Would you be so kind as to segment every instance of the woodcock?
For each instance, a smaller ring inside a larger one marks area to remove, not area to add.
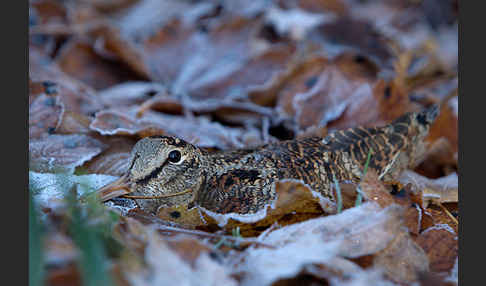
[[[120,196],[135,199],[144,210],[155,211],[161,206],[170,206],[190,203],[216,213],[252,214],[258,212],[276,198],[275,184],[278,180],[291,179],[302,181],[312,189],[331,201],[335,201],[333,189],[334,179],[340,182],[359,182],[369,152],[372,152],[368,167],[377,173],[380,179],[386,181],[396,177],[400,172],[419,163],[425,152],[424,138],[428,133],[430,126],[438,115],[438,106],[434,105],[420,112],[407,113],[386,126],[366,128],[359,127],[336,131],[324,138],[315,137],[268,144],[256,148],[208,152],[178,138],[165,136],[154,136],[143,138],[134,146],[129,169],[121,178],[105,186],[97,191],[103,201]]]

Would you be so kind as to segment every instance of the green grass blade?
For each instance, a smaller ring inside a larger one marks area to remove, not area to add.
[[[42,229],[39,220],[39,215],[33,201],[33,191],[29,189],[29,286],[37,286],[44,285],[44,278],[45,270],[44,272],[43,242]]]
[[[334,174],[331,175],[333,175],[333,179],[336,190],[337,204],[337,213],[340,213],[342,210],[342,197],[341,190],[339,184],[336,179]]]
[[[88,225],[86,216],[83,216],[82,210],[77,202],[75,193],[71,192],[67,197],[70,208],[71,222],[69,230],[74,241],[81,253],[79,263],[83,284],[88,286],[95,285],[113,285],[110,274],[107,271],[107,264],[108,260],[101,235],[100,230],[93,226]]]
[[[361,179],[362,180],[365,176],[366,175],[373,150],[374,149],[370,148],[368,153],[364,168],[363,173]],[[355,206],[357,206],[361,205],[362,201],[362,198],[361,189],[359,185],[357,188],[357,197],[355,202]]]

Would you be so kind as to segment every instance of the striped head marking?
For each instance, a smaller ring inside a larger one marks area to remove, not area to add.
[[[102,188],[99,192],[103,201],[121,195],[125,195],[125,197],[136,199],[137,203],[146,210],[155,211],[161,206],[169,206],[187,203],[193,199],[195,191],[200,187],[202,179],[202,170],[201,163],[203,156],[200,149],[189,143],[175,137],[161,136],[150,136],[142,139],[136,143],[132,150],[130,166],[126,173],[117,181]],[[126,192],[115,191],[122,188],[126,189]]]

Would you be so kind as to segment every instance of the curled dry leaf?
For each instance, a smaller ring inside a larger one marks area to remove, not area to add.
[[[41,139],[30,140],[29,145],[29,169],[33,171],[42,172],[62,172],[73,173],[76,167],[80,166],[102,152],[107,146],[94,138],[84,135],[72,134],[74,135],[53,135],[47,136]]]
[[[387,83],[382,80],[377,81],[373,66],[365,65],[367,59],[359,55],[344,54],[331,61],[321,56],[311,57],[301,63],[288,78],[281,88],[278,93],[278,110],[282,112],[284,116],[294,116],[300,128],[304,129],[317,126],[326,126],[337,129],[341,129],[360,125],[371,126],[385,124],[412,110],[408,97],[402,85],[394,82]]]
[[[166,89],[163,85],[153,82],[149,82],[132,81],[121,83],[99,91],[98,95],[105,106],[111,107],[128,106],[134,105],[138,105],[158,95],[167,93]]]
[[[426,253],[430,261],[430,270],[436,272],[449,272],[453,268],[458,256],[458,240],[457,233],[447,225],[438,224],[423,231],[415,240],[417,244],[421,246]]]
[[[325,60],[321,60],[313,64],[309,64],[305,69],[305,74],[300,74],[294,81],[289,83],[291,90],[284,86],[280,104],[284,104],[284,109],[290,110],[291,114],[295,113],[295,117],[300,127],[304,129],[315,125],[326,126],[327,123],[340,117],[349,104],[355,100],[361,99],[372,95],[372,87],[366,81],[352,80],[340,71],[338,67],[332,64],[328,64]],[[302,90],[303,92],[294,93]]]
[[[418,274],[429,271],[429,261],[426,254],[423,249],[412,240],[408,232],[405,228],[400,231],[396,231],[394,240],[383,250],[377,253],[373,261],[374,266],[383,269],[386,275],[393,281],[401,283],[410,283],[418,280]]]
[[[310,264],[323,264],[332,269],[358,269],[358,266],[351,267],[343,265],[336,267],[332,267],[337,257],[357,257],[378,252],[384,248],[394,237],[401,224],[399,217],[401,212],[399,206],[391,206],[383,210],[375,203],[366,203],[358,207],[348,210],[336,215],[321,218],[317,218],[284,227],[261,235],[259,239],[264,243],[275,246],[275,249],[263,248],[250,248],[246,250],[247,254],[236,265],[236,271],[246,273],[242,285],[253,285],[257,283],[261,285],[270,285],[278,279],[294,277],[306,266]]]
[[[257,21],[236,16],[222,19],[217,25],[206,33],[196,30],[182,21],[176,20],[170,22],[145,39],[140,47],[140,52],[153,80],[170,83],[170,89],[177,93],[186,93],[196,99],[220,99],[226,97],[242,97],[251,92],[269,88],[272,84],[272,81],[287,70],[287,61],[293,57],[294,47],[288,44],[271,44],[262,39],[257,38],[258,32],[262,25]]]
[[[87,134],[93,132],[88,128],[93,118],[74,112],[68,111],[63,112],[58,126],[54,131],[58,134]]]
[[[34,62],[29,65],[29,75],[32,81],[36,82],[40,82],[50,87],[45,92],[51,94],[56,94],[60,97],[65,109],[80,114],[90,116],[103,107],[96,96],[96,92],[90,87],[77,80],[70,77],[62,72],[56,64],[44,64],[41,62]]]
[[[114,137],[110,138],[103,139],[103,143],[109,146],[103,153],[87,162],[83,166],[85,171],[89,173],[105,174],[115,176],[121,176],[128,170],[131,156],[131,151],[136,142],[136,140],[126,137]]]
[[[128,269],[125,273],[127,280],[133,285],[237,285],[236,281],[230,277],[228,270],[222,265],[211,259],[207,252],[202,251],[194,261],[187,261],[183,258],[190,260],[190,256],[181,257],[177,252],[172,249],[170,244],[161,237],[155,229],[149,229],[147,232],[147,245],[144,251],[144,259],[147,265],[147,269],[136,271]]]
[[[391,67],[391,62],[393,55],[391,47],[388,40],[384,35],[379,33],[371,22],[363,19],[357,19],[348,15],[344,15],[331,22],[322,24],[309,33],[308,38],[321,46],[324,51],[332,57],[334,57],[346,51],[353,51],[358,52],[368,57],[385,69]]]
[[[400,116],[408,112],[414,111],[404,87],[395,81],[387,82],[380,80],[373,85],[371,93],[368,91],[360,97],[353,98],[349,103],[348,108],[343,112],[342,116],[329,124],[329,128],[342,129],[361,125],[364,126],[372,126],[383,125],[389,123]]]
[[[29,139],[39,139],[46,136],[50,133],[52,133],[59,127],[61,118],[62,118],[64,111],[64,105],[61,100],[59,96],[55,95],[51,95],[41,94],[33,99],[29,106]],[[29,100],[32,99],[30,95]]]
[[[78,258],[79,253],[75,246],[75,245],[71,238],[59,232],[48,234],[45,241],[44,240],[46,253],[45,254],[46,264],[56,267],[72,263]]]
[[[287,36],[296,41],[304,39],[308,31],[326,21],[327,23],[333,19],[332,15],[309,13],[307,11],[296,8],[286,10],[275,7],[271,7],[266,11],[265,16],[267,22],[275,27],[276,32],[283,36]]]
[[[86,40],[75,39],[64,45],[55,62],[59,65],[60,69],[68,75],[79,80],[88,85],[96,89],[102,89],[113,85],[119,83],[127,81],[140,80],[140,77],[126,69],[123,69],[119,62],[109,59],[104,58],[95,51],[93,44]]]
[[[451,145],[453,153],[458,151],[458,96],[452,98],[446,103],[442,104],[439,116],[431,127],[428,137],[426,138],[429,142],[433,142],[439,138],[444,137],[448,140]]]
[[[201,147],[213,147],[225,149],[244,146],[252,142],[256,143],[260,141],[259,134],[245,133],[243,129],[237,128],[225,127],[218,123],[210,122],[207,118],[201,117],[189,117],[171,115],[148,111],[144,112],[139,119],[137,115],[138,108],[119,108],[117,109],[111,109],[98,112],[90,127],[93,130],[98,132],[103,135],[132,135],[137,134],[141,136],[157,135],[166,134],[176,136]]]
[[[367,172],[360,184],[362,193],[364,198],[370,201],[373,201],[379,204],[382,208],[390,205],[396,203],[393,196],[390,193],[385,186],[382,181],[379,180],[377,174],[372,170],[367,170]]]
[[[299,7],[304,10],[308,11],[312,13],[327,13],[331,12],[337,15],[347,14],[349,9],[348,5],[345,1],[337,0],[326,1],[304,0],[279,0],[279,4],[285,8]]]
[[[411,184],[417,190],[421,192],[422,196],[422,207],[426,208],[430,202],[437,204],[444,203],[454,202],[454,203],[458,202],[458,177],[456,173],[451,173],[450,175],[436,179],[430,179],[420,175],[414,172],[408,170],[402,173],[399,179],[401,183],[406,184]]]

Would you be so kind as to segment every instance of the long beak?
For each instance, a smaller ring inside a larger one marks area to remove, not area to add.
[[[97,196],[101,199],[102,202],[106,201],[113,198],[128,194],[132,192],[129,185],[128,177],[129,176],[125,175],[118,179],[104,186],[96,191]]]

